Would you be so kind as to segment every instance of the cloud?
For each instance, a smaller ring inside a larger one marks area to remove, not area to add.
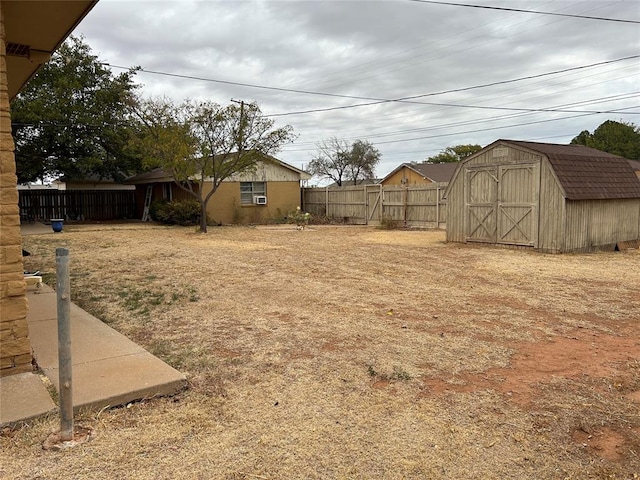
[[[637,25],[601,21],[428,4],[405,1],[279,1],[233,2],[214,1],[130,2],[101,0],[77,29],[101,59],[113,65],[129,66],[140,65],[145,69],[211,79],[344,95],[391,99],[438,92],[518,78],[637,54],[640,48]],[[311,161],[317,142],[330,137],[370,140],[384,154],[377,174],[384,175],[403,162],[419,161],[451,145],[470,143],[488,144],[500,137],[566,143],[584,129],[592,130],[606,119],[637,121],[638,115],[609,114],[587,115],[548,112],[532,113],[476,109],[468,106],[527,108],[547,108],[571,104],[575,110],[610,110],[638,106],[638,96],[623,95],[639,91],[640,65],[638,59],[530,80],[422,98],[418,103],[389,103],[355,108],[277,117],[277,125],[291,124],[299,136],[296,143],[285,148],[280,157],[298,167]],[[258,101],[265,115],[355,105],[363,101],[325,96],[275,91],[141,73],[137,74],[144,95],[213,100],[224,105],[232,98]],[[535,10],[640,20],[636,2],[542,2],[524,1],[481,2],[485,4]],[[617,96],[597,103],[579,103]],[[459,108],[432,103],[460,104]]]

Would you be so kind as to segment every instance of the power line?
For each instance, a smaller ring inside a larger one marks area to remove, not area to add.
[[[448,133],[426,136],[408,138],[393,140],[389,140],[375,143],[376,146],[379,145],[420,140],[454,136],[489,131],[499,130],[516,127],[566,120],[593,115],[592,113],[584,113],[582,114],[574,115],[558,118],[533,121],[514,124],[510,124],[505,126],[491,127],[460,132]],[[296,152],[309,151],[314,150],[309,148],[297,149],[288,149],[285,147],[282,151],[289,152]],[[622,114],[624,110],[628,110],[632,108],[638,108],[640,105],[639,105],[611,111],[613,113]]]
[[[157,75],[238,86],[283,92],[339,98],[362,100],[367,100],[370,102],[351,105],[342,106],[266,115],[268,117],[286,116],[346,109],[388,103],[421,103],[429,105],[476,108],[484,108],[488,109],[493,107],[481,107],[450,104],[432,104],[421,102],[410,102],[415,99],[466,91],[475,89],[501,85],[579,70],[634,59],[639,59],[639,54],[615,59],[533,75],[506,80],[430,93],[403,97],[392,99],[386,99],[371,97],[344,95],[325,92],[318,92],[261,85],[215,79],[190,75],[185,75],[146,69],[139,67],[139,72]],[[113,68],[130,70],[132,68],[104,63]],[[588,112],[592,113],[610,113],[608,112]],[[528,111],[522,109],[519,111]]]
[[[593,20],[614,22],[623,23],[640,24],[640,21],[633,20],[602,17],[560,13],[554,12],[549,12],[530,10],[512,8],[481,5],[477,5],[461,3],[447,2],[432,0],[405,0],[410,2],[440,5],[464,7],[473,8],[493,10],[516,12],[543,15],[556,16],[574,18]]]
[[[424,107],[417,105],[412,105],[409,107],[403,108],[401,112],[390,113],[376,112],[375,115],[375,123],[381,123],[388,128],[388,121],[381,122],[382,117],[390,117],[394,123],[398,121],[405,124],[408,114],[417,108],[424,109]],[[575,85],[575,80],[566,80],[560,84],[572,83],[572,88],[558,91],[554,91],[554,95],[572,90],[584,90],[587,88],[600,83],[585,85]],[[556,108],[575,107],[580,103],[600,103],[601,98],[575,103],[563,104],[545,105],[546,108]],[[516,101],[530,103],[537,99],[548,99],[550,94],[543,94],[536,97],[524,99],[520,98]],[[337,122],[323,122],[323,127],[329,128],[335,125],[342,125],[347,121],[351,122],[353,121],[344,119]],[[504,118],[525,115],[530,115],[533,113],[519,113],[515,114],[503,115],[496,118]],[[520,85],[530,90],[532,85],[539,83],[545,82],[545,79],[539,79],[534,83],[528,82],[528,86]],[[429,109],[429,114],[432,115],[440,112],[444,109]],[[501,88],[500,95],[501,100],[511,95],[505,95],[505,90]],[[602,75],[607,72],[592,74],[587,76],[583,74],[580,78],[584,79],[590,76]],[[474,98],[485,97],[487,94],[474,93]],[[558,83],[545,83],[548,87],[558,85]],[[620,94],[615,96],[617,99],[630,94]],[[370,134],[372,128],[368,128],[364,135]],[[491,98],[487,102],[494,102],[498,99]],[[563,75],[565,76],[572,75],[571,72]],[[497,117],[490,117],[486,120],[491,120]],[[633,66],[625,68],[636,68],[635,64]],[[602,97],[612,99],[614,97]],[[613,79],[607,79],[608,82]],[[517,93],[512,95],[521,95]],[[345,131],[340,127],[342,132]]]
[[[457,127],[511,119],[525,116],[529,116],[533,113],[522,113],[510,114],[488,117],[472,120],[459,121],[424,127],[415,127],[408,129],[374,133],[369,129],[366,133],[358,134],[354,136],[350,135],[346,140],[359,138],[364,136],[368,139],[375,138],[379,138],[440,129],[445,128]],[[573,106],[624,100],[637,97],[639,92],[632,92],[630,93],[620,94],[611,96],[585,100],[553,106],[552,108],[569,107]],[[308,145],[314,145],[316,142],[301,142],[296,144],[297,147]],[[620,109],[610,109],[611,113],[620,113],[624,114],[628,112],[620,112]],[[348,132],[342,131],[342,135],[353,132]]]
[[[269,117],[275,117],[337,110],[395,102],[404,103],[417,103],[429,105],[452,106],[459,106],[461,105],[443,104],[433,104],[421,102],[410,102],[410,100],[427,97],[467,91],[475,89],[501,85],[558,74],[614,63],[627,60],[640,58],[640,55],[632,55],[634,56],[622,57],[617,59],[585,65],[539,74],[527,76],[484,84],[430,93],[404,97],[393,99],[380,99],[373,102],[352,105],[332,107],[302,111],[267,115]]]

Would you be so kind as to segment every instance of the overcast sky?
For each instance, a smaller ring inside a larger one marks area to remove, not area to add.
[[[225,105],[232,99],[258,102],[264,115],[273,115],[277,125],[292,124],[298,138],[277,156],[300,169],[315,155],[317,143],[332,136],[352,142],[357,139],[368,140],[383,154],[376,173],[382,177],[403,162],[421,161],[449,146],[461,144],[486,145],[500,138],[568,144],[582,130],[592,131],[606,119],[640,123],[640,100],[640,59],[618,60],[640,54],[640,28],[638,24],[424,3],[405,0],[369,1],[133,1],[101,0],[73,33],[82,34],[100,59],[112,65],[114,74],[122,71],[114,66],[141,66],[144,70],[196,77],[191,79],[141,72],[137,74],[143,96],[168,96],[175,100],[206,99]],[[462,0],[461,3],[640,21],[640,0],[534,1]],[[600,65],[513,82],[507,81],[601,63]],[[409,101],[356,106],[378,100],[392,100],[420,96]],[[532,112],[507,109],[559,109],[571,112]],[[234,85],[217,81],[249,84],[268,88]]]

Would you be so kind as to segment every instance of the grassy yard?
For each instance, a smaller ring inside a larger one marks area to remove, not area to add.
[[[114,479],[374,479],[601,479],[631,479],[640,477],[640,254],[639,250],[581,255],[544,255],[526,251],[445,244],[443,232],[390,231],[353,227],[315,227],[300,232],[290,227],[220,227],[203,236],[190,229],[133,224],[117,226],[65,226],[65,233],[25,237],[26,268],[55,273],[55,247],[70,247],[72,300],[189,376],[189,389],[173,398],[152,399],[108,411],[83,413],[77,423],[97,429],[98,439],[75,450],[59,453],[41,450],[42,440],[59,425],[56,417],[41,419],[24,428],[1,435],[0,477],[27,479],[107,478]]]

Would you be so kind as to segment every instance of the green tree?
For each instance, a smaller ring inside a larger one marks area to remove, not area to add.
[[[345,181],[352,181],[355,185],[359,179],[373,178],[375,168],[381,157],[380,152],[367,141],[357,140],[350,146],[345,140],[340,140],[334,136],[317,144],[317,153],[308,165],[308,169],[312,174],[322,178],[327,178],[334,181],[338,186],[342,186]]]
[[[136,113],[143,126],[136,147],[149,167],[158,166],[171,173],[178,186],[190,194],[200,204],[200,232],[207,233],[207,205],[222,182],[234,175],[253,171],[259,162],[278,152],[282,146],[294,140],[292,126],[274,128],[274,121],[263,116],[256,103],[221,106],[212,102],[174,104],[166,99],[156,99],[143,102]]]
[[[464,145],[460,145],[451,147],[448,147],[436,155],[430,157],[425,160],[426,163],[431,163],[435,164],[442,163],[448,163],[457,162],[471,155],[476,153],[482,149],[481,145],[473,144],[468,144]]]
[[[640,128],[632,123],[620,122],[607,120],[594,130],[593,134],[586,130],[582,131],[579,135],[572,139],[571,143],[583,145],[603,151],[630,159],[640,159]]]
[[[140,161],[127,150],[132,127],[127,112],[136,99],[136,87],[133,82],[134,70],[114,76],[109,68],[94,55],[82,38],[71,36],[42,68],[11,103],[13,133],[16,146],[16,161],[18,181],[22,183],[62,175],[77,178],[92,174],[119,179],[138,170]]]

